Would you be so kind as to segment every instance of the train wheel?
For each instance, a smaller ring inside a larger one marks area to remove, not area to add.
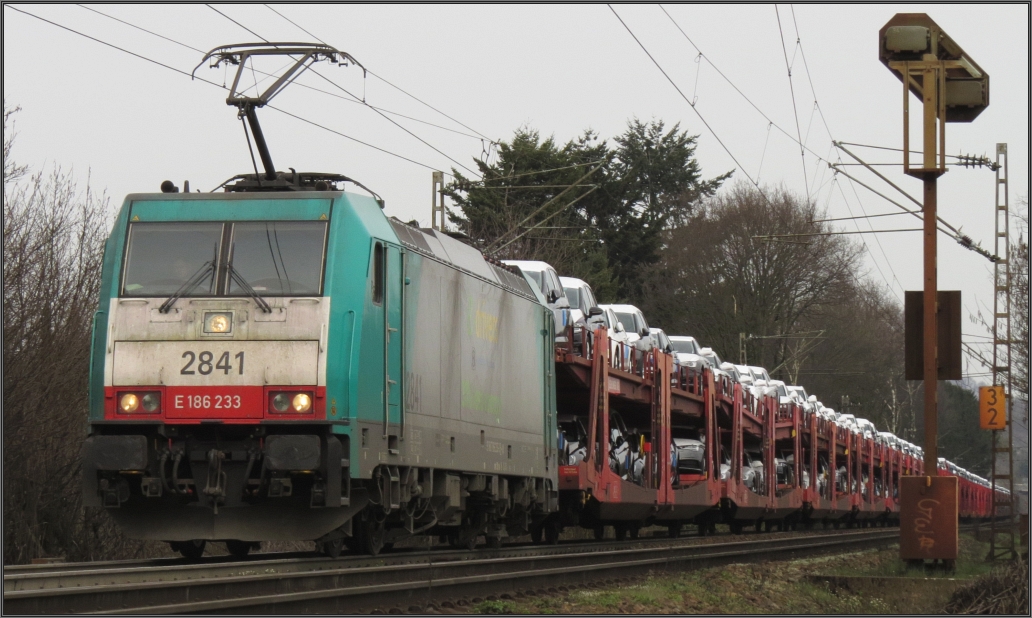
[[[682,523],[677,523],[668,525],[668,538],[678,538],[680,535],[682,527]],[[700,526],[700,532],[702,529]]]
[[[227,540],[226,545],[227,549],[231,555],[237,558],[243,558],[247,556],[253,545],[251,542],[235,540]]]
[[[331,558],[337,558],[341,555],[345,540],[342,538],[320,544],[321,545],[320,552]]]
[[[202,557],[206,545],[206,541],[202,539],[195,539],[195,540],[180,542],[177,549],[181,554],[184,557],[190,560],[196,560]]]
[[[543,525],[532,525],[530,529],[530,533],[531,539],[533,544],[541,544],[542,540],[543,530]]]
[[[618,524],[614,527],[615,537],[617,541],[623,541],[627,539],[628,527],[624,524]]]
[[[605,527],[602,525],[596,525],[593,530],[595,540],[601,540],[605,538]]]
[[[555,522],[552,522],[544,527],[545,540],[548,545],[557,545],[561,531],[559,524]]]
[[[632,525],[629,530],[630,539],[634,540],[639,539],[640,527],[636,525]]]
[[[378,522],[371,513],[368,518],[361,523],[361,547],[368,555],[377,556],[384,547],[385,529],[383,522]]]
[[[353,536],[349,536],[342,539],[342,546],[353,552],[359,551],[360,546],[357,537]]]
[[[744,529],[744,525],[740,522],[736,521],[732,521],[730,524],[730,530],[732,534],[738,535],[742,534]]]
[[[710,522],[706,525],[708,532],[708,534],[712,536],[716,534],[716,523],[714,522]]]
[[[490,536],[486,537],[487,547],[494,550],[501,549],[502,545],[502,537],[498,536]]]
[[[470,531],[465,531],[460,534],[460,543],[463,548],[472,551],[476,549],[479,535],[477,533]]]

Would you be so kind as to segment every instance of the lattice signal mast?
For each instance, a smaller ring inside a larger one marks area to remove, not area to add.
[[[1005,386],[1006,429],[992,431],[992,485],[993,495],[989,560],[1017,558],[1017,514],[1014,489],[1013,432],[1014,424],[1012,398],[1012,335],[1010,325],[1010,280],[1008,163],[1007,144],[998,142],[996,150],[995,217],[995,253],[998,258],[994,264],[993,351],[993,385]],[[1008,492],[1003,498],[996,495],[998,488]]]

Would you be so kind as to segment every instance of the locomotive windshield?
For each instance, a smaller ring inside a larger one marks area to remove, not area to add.
[[[240,296],[256,293],[262,296],[316,295],[321,293],[327,223],[320,221],[277,221],[226,223],[135,222],[130,227],[122,289],[122,296]],[[251,287],[250,291],[240,284],[241,280]],[[229,243],[224,251],[223,238]]]
[[[253,223],[238,223],[234,225],[230,265],[260,295],[311,295],[320,294],[326,226],[324,222],[257,222]],[[230,279],[229,295],[242,295],[246,293],[237,281]]]
[[[129,296],[167,296],[174,293],[190,280],[206,272],[196,283],[191,290],[184,291],[184,296],[209,296],[215,294],[215,271],[209,267],[220,253],[223,230],[223,223],[147,223],[132,223],[130,231],[122,293]]]

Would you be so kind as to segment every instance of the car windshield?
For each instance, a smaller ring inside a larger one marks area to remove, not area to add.
[[[541,277],[542,272],[538,271],[521,270],[525,274],[534,282],[540,292],[542,290]]]
[[[570,291],[572,291],[580,296],[580,306],[582,311],[586,314],[591,307],[599,305],[599,301],[594,299],[594,294],[591,293],[591,288],[585,287],[581,288],[562,288],[567,290],[567,296],[570,296]],[[571,297],[570,302],[572,307],[575,303]]]
[[[698,349],[694,341],[689,339],[690,340],[671,340],[673,350],[678,353],[693,354],[698,354]]]
[[[623,326],[626,331],[633,333],[638,332],[635,326],[634,317],[632,313],[615,312],[618,319]]]
[[[321,293],[323,249],[325,242],[326,224],[322,222],[259,222],[235,224],[233,233],[231,267],[260,295],[315,295]],[[243,294],[245,289],[235,280],[230,281],[229,295]]]
[[[713,351],[709,351],[702,355],[708,360],[709,360],[714,367],[720,367],[722,361],[718,355]]]
[[[784,397],[788,397],[788,392],[785,385],[781,384],[780,383],[777,387],[779,394],[779,396]]]
[[[565,294],[570,304],[571,308],[581,309],[586,311],[586,308],[582,304],[580,290],[574,287],[563,287]]]
[[[207,271],[190,289],[182,291],[184,296],[209,296],[215,294],[215,270],[213,266],[220,252],[223,227],[221,222],[204,222],[200,223],[138,222],[130,225],[122,293],[126,296],[168,296],[173,294],[189,281]]]

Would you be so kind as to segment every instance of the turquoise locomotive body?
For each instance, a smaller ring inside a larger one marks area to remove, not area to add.
[[[420,228],[386,217],[378,200],[300,181],[291,191],[133,194],[126,198],[107,242],[91,359],[89,434],[83,452],[85,502],[105,507],[131,537],[167,541],[186,555],[199,555],[205,541],[224,541],[238,554],[265,540],[314,540],[331,556],[344,545],[372,552],[412,534],[436,534],[461,546],[540,529],[557,504],[556,405],[552,315],[540,293],[524,276],[440,231]]]

